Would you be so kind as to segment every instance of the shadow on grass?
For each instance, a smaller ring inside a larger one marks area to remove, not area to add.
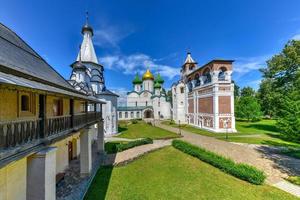
[[[106,196],[109,184],[111,177],[112,172],[114,167],[112,166],[102,166],[104,167],[100,167],[100,168],[97,172],[93,181],[89,189],[88,190],[87,194],[84,199],[87,200],[93,200],[95,199],[100,200],[104,200]]]
[[[260,143],[271,146],[275,146],[280,147],[278,146],[282,147],[295,148],[300,148],[300,143],[299,145],[297,144],[288,143],[278,142],[270,140],[265,140]]]
[[[251,124],[243,126],[246,128],[254,128],[260,130],[273,132],[277,132],[279,131],[276,127],[275,125],[263,124]]]
[[[126,127],[118,126],[118,132],[121,133],[119,132],[123,132],[129,129]]]

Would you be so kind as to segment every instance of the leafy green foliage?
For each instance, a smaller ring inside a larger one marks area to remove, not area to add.
[[[256,97],[252,96],[241,96],[240,99],[236,100],[236,110],[235,108],[236,113],[236,117],[244,119],[247,119],[248,121],[253,120],[251,121],[256,121],[260,120],[262,114],[260,105],[257,100]]]
[[[221,156],[214,153],[201,148],[180,140],[173,140],[172,145],[174,147],[190,155],[210,164],[220,169],[225,172],[243,180],[247,181],[254,184],[259,185],[263,184],[264,181],[266,177],[264,173],[261,171],[251,166],[244,164],[239,164],[235,163],[230,159]]]
[[[240,96],[240,88],[233,80],[234,86],[234,97],[236,98]]]
[[[115,153],[123,151],[137,146],[148,144],[152,144],[153,142],[154,141],[150,138],[144,138],[146,139],[142,139],[128,142],[107,142],[105,145],[105,151],[110,154],[111,153]]]
[[[267,108],[269,110],[266,112],[275,112],[279,119],[278,122],[278,127],[283,135],[290,139],[299,141],[300,137],[300,110],[299,106],[300,92],[300,41],[296,41],[292,40],[287,43],[281,53],[273,56],[267,63],[268,64],[267,68],[261,69],[264,79],[263,83],[261,86],[260,90],[267,91],[266,94],[261,94],[260,98],[262,105],[269,99],[272,106],[273,106],[271,110],[269,104],[266,104],[266,109],[263,108],[264,112]]]
[[[138,122],[138,120],[136,119],[132,119],[131,122],[133,124],[137,124]]]
[[[241,97],[246,97],[255,96],[255,90],[252,88],[248,86],[243,88],[242,87],[241,93]]]
[[[277,116],[277,113],[276,106],[273,105],[277,105],[280,99],[280,95],[279,97],[278,94],[274,93],[273,88],[273,81],[269,79],[266,79],[261,82],[259,90],[257,95],[259,102],[261,106],[262,111],[265,116],[270,116],[268,117],[272,118]]]
[[[300,93],[298,92],[293,92],[282,98],[284,102],[282,106],[281,111],[282,118],[281,116],[278,120],[277,126],[280,131],[285,134],[283,136],[287,139],[293,140],[299,142],[300,138]]]

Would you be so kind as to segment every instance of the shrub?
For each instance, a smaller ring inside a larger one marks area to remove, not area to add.
[[[133,119],[131,120],[132,124],[137,124],[138,122],[138,120],[137,119]]]
[[[233,161],[230,159],[221,156],[212,152],[206,150],[202,148],[198,147],[186,142],[178,140],[174,140],[173,139],[172,146],[181,151],[199,159],[212,165],[220,169],[225,172],[243,180],[247,181],[254,184],[259,185],[263,184],[264,181],[266,177],[264,173],[254,167],[250,166],[246,164],[238,164]]]
[[[174,120],[170,120],[169,124],[172,125],[176,124],[175,123],[175,121]]]
[[[149,138],[144,138],[146,139],[142,139],[128,142],[109,142],[105,143],[105,151],[110,154],[119,152],[132,148],[136,146],[138,146],[146,144],[152,144],[153,142],[153,140]]]
[[[138,146],[146,144],[152,144],[153,142],[154,141],[150,138],[144,138],[146,139],[142,139],[128,142],[129,143],[121,143],[117,145],[117,151],[119,152],[132,148],[136,146]]]

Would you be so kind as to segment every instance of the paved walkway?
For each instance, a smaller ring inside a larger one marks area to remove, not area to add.
[[[125,164],[145,154],[150,152],[164,147],[170,145],[172,140],[155,140],[154,139],[153,144],[149,144],[135,147],[122,152],[120,152],[116,154],[108,154],[105,159],[104,164],[105,165],[120,165]]]
[[[103,161],[103,155],[99,155],[96,150],[97,149],[95,144],[93,144],[92,147],[92,170],[90,176],[82,177],[81,178],[80,171],[80,158],[73,160],[69,163],[69,167],[66,169],[64,179],[59,182],[56,187],[56,199],[59,200],[76,200],[83,199],[83,198],[88,187],[93,178],[100,166],[100,165]]]
[[[139,140],[137,139],[130,139],[126,138],[114,137],[106,137],[104,138],[105,142],[121,141],[130,141]]]
[[[300,159],[291,158],[291,157],[283,155],[276,153],[276,148],[266,146],[254,145],[242,145],[228,142],[216,139],[212,137],[204,136],[196,134],[183,130],[181,132],[183,136],[181,139],[188,142],[224,156],[232,159],[236,162],[241,163],[246,163],[250,165],[254,166],[261,170],[265,172],[267,176],[266,183],[274,186],[293,194],[297,196],[300,195],[300,187],[290,184],[283,179],[286,178],[290,175],[300,175]],[[178,133],[178,128],[173,128],[173,127],[161,124],[157,124],[158,127],[174,132]],[[293,185],[290,188],[289,185]]]

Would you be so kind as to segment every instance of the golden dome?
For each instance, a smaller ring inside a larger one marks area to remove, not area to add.
[[[148,79],[154,80],[154,76],[153,75],[148,68],[147,70],[144,74],[142,78],[144,80],[150,80]]]

